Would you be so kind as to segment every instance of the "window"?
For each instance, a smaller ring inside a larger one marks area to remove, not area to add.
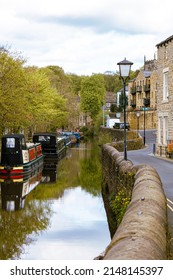
[[[50,140],[50,136],[43,135],[39,135],[38,137],[38,141],[41,142],[49,142]]]
[[[7,138],[6,141],[6,148],[15,148],[15,138]]]
[[[158,143],[161,144],[162,144],[162,139],[163,135],[162,137],[163,133],[163,126],[162,117],[159,117],[158,130]]]
[[[165,46],[164,59],[167,60],[168,58],[168,48],[169,47]]]
[[[161,116],[163,117],[159,117],[159,121],[158,134],[158,143],[161,145],[167,145],[168,139],[168,116]]]
[[[169,71],[163,73],[163,100],[167,100],[168,96],[168,72]]]
[[[163,144],[167,145],[168,137],[168,118],[166,115],[163,119]]]
[[[109,108],[111,107],[111,104],[110,103],[106,103],[106,107]]]

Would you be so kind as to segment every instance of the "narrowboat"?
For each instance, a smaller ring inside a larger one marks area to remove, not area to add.
[[[58,138],[63,138],[65,143],[66,148],[71,147],[72,143],[72,138],[71,140],[70,136],[61,136]]]
[[[15,211],[24,208],[26,198],[29,193],[38,186],[41,180],[42,176],[42,169],[44,168],[40,168],[35,170],[36,171],[31,174],[31,176],[25,178],[25,177],[17,179],[13,179],[3,176],[0,175],[1,191],[1,206],[2,210],[11,211]]]
[[[80,141],[80,137],[81,139],[80,134],[79,132],[74,132],[73,134],[75,137],[78,144]]]
[[[1,152],[0,171],[0,175],[3,176],[7,176],[13,178],[22,178],[22,177],[30,174],[36,168],[43,165],[43,160],[44,156],[42,152],[42,147],[40,143],[26,143],[25,138],[23,134],[9,134],[2,136],[1,145]]]
[[[64,131],[63,133],[62,131],[62,136],[70,138],[71,144],[74,144],[79,143],[80,139],[80,134],[77,132],[72,132]]]
[[[57,157],[56,158],[60,159],[65,156],[66,152],[66,145],[64,139],[65,138],[58,138],[56,134],[57,133],[46,133],[40,132],[42,133],[34,133],[33,136],[33,142],[36,143],[41,143],[42,147],[43,154],[45,155],[45,159],[48,158],[48,159]]]

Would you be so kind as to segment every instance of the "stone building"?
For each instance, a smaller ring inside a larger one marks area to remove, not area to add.
[[[157,112],[156,114],[157,106],[157,69],[157,63],[155,58],[154,60],[144,61],[144,67],[139,72],[136,78],[129,82],[129,95],[128,97],[129,101],[129,105],[127,109],[127,117],[130,124],[131,128],[136,129],[152,129],[156,128],[157,118]]]
[[[157,49],[157,63],[158,79],[157,102],[158,118],[158,122],[157,131],[158,129],[157,138],[156,149],[157,153],[163,156],[167,154],[167,148],[169,144],[173,142],[173,54],[173,35],[161,42],[156,45]]]
[[[106,94],[105,100],[106,104],[106,110],[110,110],[111,109],[111,105],[116,105],[116,96],[114,92],[107,91]]]

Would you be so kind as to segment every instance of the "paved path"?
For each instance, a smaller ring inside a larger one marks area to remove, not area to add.
[[[167,197],[168,213],[168,218],[169,228],[171,236],[171,255],[173,260],[173,160],[160,158],[153,155],[153,144],[156,143],[156,131],[154,130],[149,130],[151,131],[146,131],[146,145],[147,147],[141,150],[133,151],[128,151],[127,154],[128,159],[132,161],[134,165],[145,163],[148,164],[156,169],[161,179],[166,197]],[[143,131],[140,131],[141,136],[143,136]]]

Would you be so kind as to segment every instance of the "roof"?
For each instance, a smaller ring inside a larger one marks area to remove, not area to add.
[[[116,103],[116,96],[114,92],[108,92],[107,90],[106,94],[106,98],[105,96],[106,102],[112,103]]]
[[[56,133],[48,132],[36,132],[38,133],[34,133],[33,136],[51,136],[56,137]]]
[[[173,35],[172,35],[166,39],[165,40],[161,42],[156,45],[157,48],[162,46],[163,45],[167,44],[168,43],[173,40]]]
[[[1,137],[3,138],[11,138],[9,137],[16,138],[24,138],[24,135],[22,134],[6,134]]]

